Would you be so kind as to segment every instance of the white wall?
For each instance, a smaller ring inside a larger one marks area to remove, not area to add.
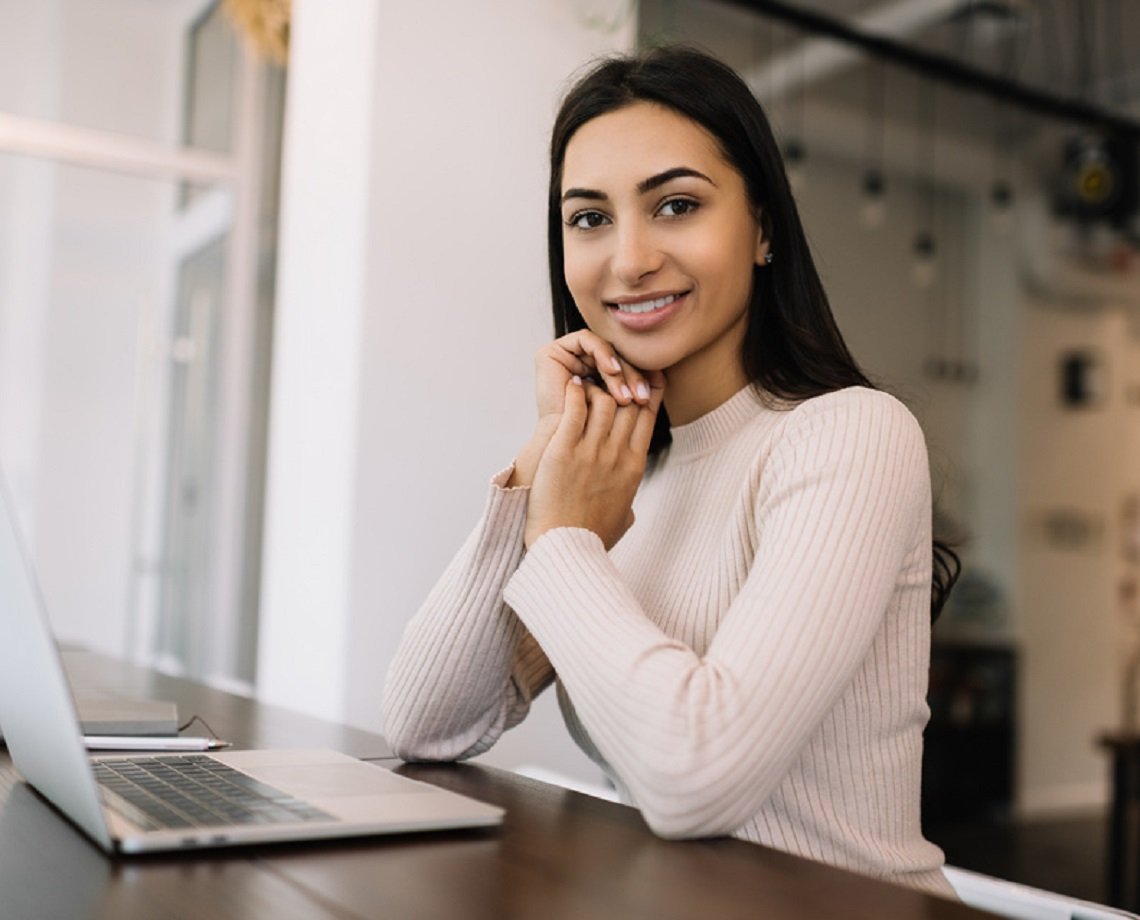
[[[368,0],[351,0],[325,5],[315,1],[294,4],[284,137],[278,285],[274,336],[258,664],[258,691],[263,697],[332,718],[344,717],[346,658],[353,643],[349,634],[358,408],[361,398],[359,368],[366,355],[361,339],[367,284],[368,195],[373,136],[369,115],[376,76],[378,6]]]
[[[1136,406],[1125,403],[1126,385],[1131,382],[1137,347],[1128,332],[1126,315],[1107,303],[1096,309],[1078,309],[1027,295],[1020,306],[1024,362],[1019,403],[1018,431],[1021,478],[1019,493],[1021,603],[1019,629],[1023,649],[1020,693],[1023,754],[1020,766],[1021,806],[1029,814],[1107,802],[1107,764],[1095,741],[1098,734],[1120,725],[1124,627],[1117,601],[1118,580],[1122,577],[1120,511],[1123,496],[1139,492],[1134,437],[1128,433],[1140,424]],[[1093,348],[1104,357],[1109,385],[1103,403],[1088,409],[1065,408],[1059,398],[1059,362],[1063,354],[1074,348]],[[1067,546],[1049,539],[1044,520],[1059,511],[1080,516],[1091,528],[1086,542]]]
[[[302,2],[296,4],[296,43],[291,67],[270,460],[259,692],[267,698],[378,730],[383,677],[404,625],[479,515],[491,474],[508,463],[529,433],[533,417],[532,355],[551,330],[545,275],[546,143],[560,88],[570,73],[598,53],[632,44],[632,22],[610,34],[586,26],[577,12],[590,6],[553,0],[499,0],[492,2],[380,3],[374,20],[367,5]],[[567,772],[597,778],[570,743],[548,702],[492,754],[500,762],[522,762],[544,754]],[[355,10],[357,25],[332,62],[318,59],[303,30],[326,35]],[[301,123],[305,105],[332,107],[319,116],[326,132],[319,149]],[[365,253],[351,249],[360,207],[369,214]],[[319,219],[319,232],[305,233],[302,213]],[[372,68],[369,85],[358,82],[362,63]],[[325,189],[322,176],[335,176],[336,188]],[[362,155],[369,165],[365,176],[357,172]],[[371,128],[362,138],[357,120]]]

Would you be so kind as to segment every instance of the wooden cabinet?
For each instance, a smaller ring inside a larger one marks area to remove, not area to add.
[[[1016,654],[1012,646],[936,641],[932,647],[928,700],[932,714],[924,736],[923,781],[923,826],[954,821],[1008,815],[1013,804],[1016,739]]]

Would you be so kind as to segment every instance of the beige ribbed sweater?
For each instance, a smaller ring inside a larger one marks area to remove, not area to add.
[[[854,387],[778,409],[749,386],[692,424],[673,428],[673,444],[652,463],[635,500],[636,524],[608,554],[595,533],[573,527],[550,530],[526,553],[522,544],[528,490],[502,488],[510,473],[497,475],[482,519],[409,626],[389,672],[384,702],[387,737],[405,760],[452,760],[480,754],[526,715],[531,698],[557,676],[559,698],[570,732],[659,835],[679,838],[726,834],[953,897],[940,868],[943,854],[921,836],[919,814],[921,754],[929,657],[931,498],[925,445],[919,426],[900,402],[880,392]]]

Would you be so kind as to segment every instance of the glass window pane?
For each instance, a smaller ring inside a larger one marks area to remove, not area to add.
[[[223,153],[231,149],[234,71],[237,58],[233,29],[223,14],[221,4],[215,4],[190,26],[187,42],[187,97],[185,101],[186,121],[183,142],[187,145]]]
[[[213,504],[210,463],[217,414],[216,357],[221,293],[225,288],[225,245],[231,208],[204,201],[190,212],[177,208],[178,184],[0,154],[0,459],[12,488],[58,636],[119,655],[144,650],[186,659],[185,641],[163,629],[163,617],[191,614],[198,597],[170,592],[170,573],[198,575],[206,583],[203,516]]]
[[[215,2],[157,2],[151,0],[45,0],[0,0],[0,112],[139,137],[173,146],[188,142],[221,153],[231,149],[231,102],[237,52],[237,36]]]

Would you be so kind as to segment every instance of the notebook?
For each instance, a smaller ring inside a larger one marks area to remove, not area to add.
[[[75,700],[82,731],[86,736],[128,736],[151,737],[172,736],[178,733],[178,713],[176,704],[170,701],[137,699],[100,695],[85,696],[81,692],[75,692]],[[77,691],[73,676],[69,676],[72,690]],[[3,731],[0,725],[0,742],[3,742]],[[64,655],[65,671],[67,663]]]
[[[95,696],[78,694],[75,698],[82,731],[85,735],[98,736],[128,736],[155,737],[176,735],[178,731],[178,711],[175,703],[161,700],[148,700],[109,696]],[[73,680],[69,673],[69,681]]]
[[[491,826],[501,823],[503,810],[328,750],[266,750],[92,758],[85,749],[73,699],[26,550],[19,535],[10,494],[0,474],[0,676],[0,722],[13,764],[25,781],[107,852],[135,853]]]

